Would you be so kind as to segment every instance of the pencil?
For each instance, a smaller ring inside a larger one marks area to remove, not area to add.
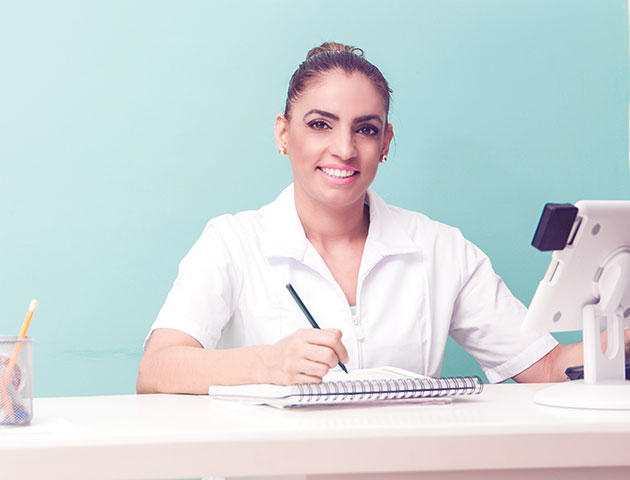
[[[11,356],[4,376],[0,376],[0,407],[3,403],[11,420],[14,418],[14,410],[8,388],[14,368],[22,346],[22,342],[19,341],[14,344],[14,349]],[[24,339],[25,337],[34,313],[38,305],[37,300],[31,300],[29,307],[18,336],[18,340]]]
[[[25,338],[32,319],[34,313],[37,308],[38,304],[37,300],[32,299],[30,303],[29,307],[18,336],[18,340],[21,340]],[[9,382],[18,357],[22,346],[22,342],[17,341],[15,344],[13,352],[8,365],[5,376],[7,385]]]
[[[313,327],[313,328],[320,329],[320,328],[304,304],[291,284],[292,283],[287,283],[286,287],[306,317],[309,322]],[[348,373],[348,371],[344,364],[338,362],[341,369],[346,373]]]

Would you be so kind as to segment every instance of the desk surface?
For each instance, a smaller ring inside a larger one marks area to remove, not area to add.
[[[0,427],[0,466],[2,477],[27,479],[59,473],[65,478],[181,478],[187,477],[350,473],[355,472],[429,472],[517,468],[618,467],[630,468],[630,411],[596,411],[564,409],[537,405],[532,402],[533,393],[542,385],[487,385],[480,396],[457,398],[449,405],[403,405],[288,409],[283,410],[262,406],[250,406],[212,400],[204,396],[164,395],[39,398],[34,401],[34,420],[31,427]]]

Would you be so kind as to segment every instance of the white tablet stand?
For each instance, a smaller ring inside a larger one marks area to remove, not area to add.
[[[624,320],[630,318],[630,202],[578,202],[579,212],[568,238],[567,248],[554,252],[550,266],[533,299],[523,326],[525,330],[539,330],[552,331],[575,330],[581,313],[581,325],[583,332],[584,364],[584,380],[576,380],[557,384],[537,392],[534,399],[539,404],[562,407],[597,409],[630,409],[630,382],[625,379]],[[607,345],[605,353],[601,347],[601,329],[604,324],[607,329]]]

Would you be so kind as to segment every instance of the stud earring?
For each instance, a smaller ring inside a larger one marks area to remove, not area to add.
[[[279,152],[282,155],[286,155],[287,151],[285,147],[280,147]]]
[[[387,155],[384,154],[384,156],[383,154],[380,160],[380,163],[383,163],[387,161]]]

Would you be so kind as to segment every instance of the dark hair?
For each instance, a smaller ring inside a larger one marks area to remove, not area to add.
[[[319,75],[326,72],[337,69],[349,74],[356,72],[362,73],[371,81],[383,99],[386,115],[388,114],[392,90],[389,87],[388,83],[378,68],[369,62],[363,55],[363,49],[334,42],[326,42],[321,45],[310,50],[305,60],[299,66],[292,76],[289,85],[284,114],[288,117],[291,105],[300,96],[311,81]]]

